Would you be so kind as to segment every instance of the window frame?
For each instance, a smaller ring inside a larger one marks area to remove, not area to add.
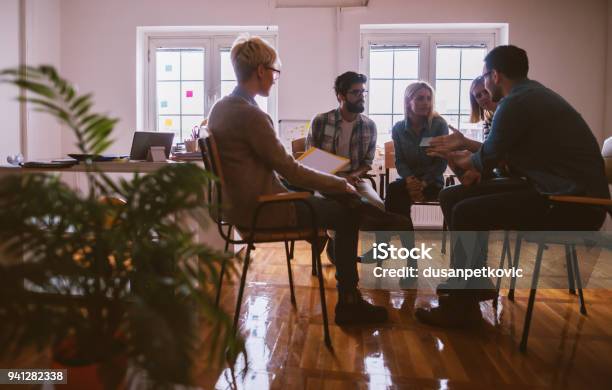
[[[464,28],[458,29],[433,27],[429,29],[421,29],[409,27],[388,29],[380,28],[369,29],[361,28],[360,53],[360,72],[370,77],[370,49],[372,45],[405,46],[419,46],[419,79],[426,81],[436,89],[436,49],[438,45],[483,45],[488,52],[498,45],[503,32],[500,28]],[[367,97],[365,111],[369,114],[369,96]],[[387,130],[379,129],[379,133]]]
[[[143,79],[142,108],[142,130],[159,131],[157,121],[158,113],[156,89],[157,78],[156,71],[157,67],[155,54],[157,48],[201,48],[205,49],[204,66],[204,118],[208,117],[210,110],[216,101],[221,98],[221,60],[220,49],[231,48],[232,43],[240,33],[248,32],[264,39],[273,45],[278,51],[278,35],[276,31],[264,31],[240,29],[229,31],[189,32],[171,31],[144,33],[144,59],[142,69]],[[276,124],[277,111],[278,81],[268,97],[268,113]]]

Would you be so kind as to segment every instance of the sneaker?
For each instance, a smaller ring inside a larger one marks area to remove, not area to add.
[[[388,319],[388,315],[387,311],[384,307],[373,305],[363,299],[359,293],[357,292],[352,302],[338,302],[335,308],[335,323],[340,326],[351,325],[385,323]]]

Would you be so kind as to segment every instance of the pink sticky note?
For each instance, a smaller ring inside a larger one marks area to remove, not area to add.
[[[187,90],[186,93],[186,97],[189,98],[193,97],[193,91],[191,90]]]

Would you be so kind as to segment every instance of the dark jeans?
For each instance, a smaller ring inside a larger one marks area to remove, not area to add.
[[[553,204],[544,196],[540,194],[528,183],[520,179],[505,178],[485,181],[477,185],[466,187],[459,185],[448,187],[441,191],[439,195],[441,206],[449,228],[453,233],[453,247],[451,263],[456,268],[477,268],[485,265],[488,241],[488,232],[492,230],[543,231],[563,231],[598,230],[604,222],[606,214],[601,208],[585,205],[563,205]]]
[[[344,202],[340,199],[336,200],[312,196],[307,199],[313,207],[316,216],[318,227],[335,230],[335,259],[337,286],[340,293],[353,291],[357,286],[359,280],[356,263],[357,259],[358,233],[361,223],[372,218],[374,214],[376,222],[374,228],[378,230],[388,230],[403,231],[412,230],[412,223],[401,216],[383,212],[372,206],[364,206],[359,202]],[[299,227],[311,227],[311,214],[309,208],[301,203],[296,203],[297,221]]]
[[[413,203],[410,194],[406,188],[405,179],[400,178],[389,184],[385,201],[385,209],[389,212],[397,213],[411,219],[411,207]],[[437,201],[439,192],[443,188],[437,184],[431,184],[424,188],[423,193],[426,201]]]

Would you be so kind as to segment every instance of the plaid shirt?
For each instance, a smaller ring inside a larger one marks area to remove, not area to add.
[[[350,141],[349,151],[350,161],[350,170],[353,171],[365,166],[371,168],[375,153],[377,136],[377,131],[375,123],[365,115],[359,114],[353,129]],[[334,110],[320,114],[314,117],[311,123],[310,130],[306,140],[306,148],[315,147],[335,154],[337,149],[341,131],[341,124],[342,118],[339,108]]]

